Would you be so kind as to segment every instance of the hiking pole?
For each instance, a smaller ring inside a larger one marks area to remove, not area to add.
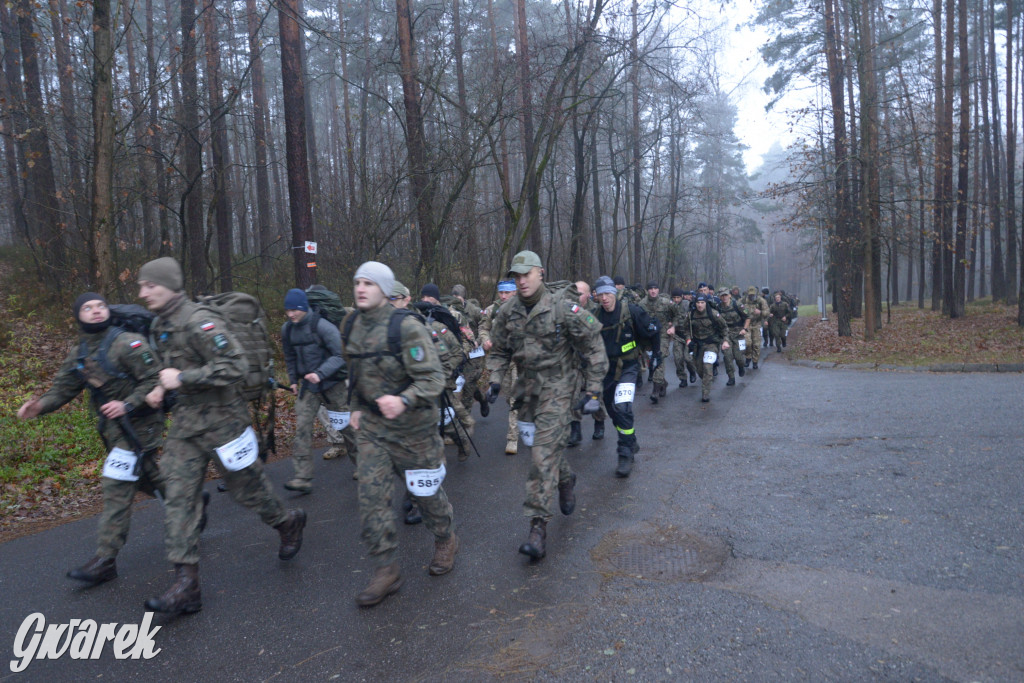
[[[442,393],[442,412],[446,411],[446,408],[451,408],[452,414],[452,421],[454,425],[453,435],[456,442],[460,449],[465,450],[461,437],[459,434],[459,428],[461,427],[467,439],[478,457],[482,457],[481,456],[476,446],[465,427],[461,423],[451,403],[448,395],[450,391],[446,390]]]

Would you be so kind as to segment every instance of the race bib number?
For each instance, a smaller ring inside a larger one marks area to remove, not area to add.
[[[445,467],[443,463],[438,469],[427,469],[405,470],[405,478],[407,490],[413,495],[419,497],[428,497],[434,495],[439,490],[446,475]]]
[[[533,446],[536,430],[536,423],[528,422],[518,421],[519,434],[524,444],[529,447]]]
[[[450,424],[455,417],[455,412],[453,407],[449,406],[444,409],[439,420],[439,426],[446,426]]]
[[[627,403],[633,402],[635,393],[636,383],[620,383],[616,385],[614,397],[614,404]]]
[[[468,354],[468,358],[473,359],[485,356],[485,350],[481,347],[476,347]]]
[[[217,454],[225,468],[230,471],[239,471],[253,464],[257,459],[259,450],[257,436],[250,425],[239,437],[224,445],[215,449]]]
[[[788,329],[787,327],[784,331],[784,337],[788,337]]]
[[[746,349],[746,342],[745,338],[740,337],[738,341],[738,347],[740,351],[745,351]]]
[[[328,410],[327,412],[332,429],[337,431],[341,431],[348,427],[351,417],[351,411],[332,411]]]
[[[122,448],[114,447],[109,453],[104,463],[102,476],[121,481],[137,481],[139,477],[134,473],[137,460],[137,456],[131,451]]]
[[[714,364],[717,360],[717,352],[708,350],[703,353],[703,362],[707,364]]]
[[[461,392],[465,385],[466,381],[464,375],[459,375],[456,380],[455,388],[452,393],[461,393]]]

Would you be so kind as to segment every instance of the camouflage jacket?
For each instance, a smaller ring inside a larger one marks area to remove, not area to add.
[[[648,315],[656,319],[658,322],[662,335],[672,326],[674,317],[674,305],[669,298],[662,296],[653,299],[646,295],[639,303],[639,306],[645,310]]]
[[[751,321],[751,327],[759,325],[767,319],[769,311],[769,307],[764,298],[758,295],[752,296],[748,294],[743,298],[742,303]]]
[[[439,352],[440,343],[435,345],[430,329],[412,315],[406,315],[401,324],[401,347],[397,356],[392,354],[387,341],[389,321],[396,310],[388,304],[373,310],[357,312],[349,338],[343,341],[342,353],[349,367],[349,379],[352,396],[350,404],[352,411],[362,411],[362,419],[368,426],[395,432],[399,434],[436,428],[438,417],[438,398],[444,389],[446,380]],[[375,400],[383,395],[400,395],[409,403],[407,409],[395,419],[387,420],[381,414]]]
[[[250,422],[247,404],[239,389],[249,367],[242,347],[229,331],[227,325],[217,312],[180,296],[161,310],[151,329],[151,337],[155,342],[154,349],[165,367],[179,369],[182,386],[177,390],[178,396],[169,433],[170,438],[187,438],[234,423],[234,431],[241,433]]]
[[[107,366],[123,376],[112,375],[103,367],[98,356],[107,331],[97,333],[80,335],[80,343],[75,345],[61,366],[51,386],[39,400],[42,414],[53,412],[72,400],[89,387],[98,388],[106,401],[124,401],[131,424],[138,436],[144,450],[153,450],[162,445],[164,422],[163,410],[152,410],[144,402],[146,395],[157,385],[161,366],[154,356],[148,343],[141,335],[126,331],[116,336],[107,353]],[[100,417],[97,425],[107,448],[116,446],[130,450],[135,449],[116,421]],[[101,404],[92,393],[89,401],[97,415]],[[85,345],[85,356],[80,358],[82,341]]]
[[[697,310],[692,311],[690,315],[690,326],[691,338],[701,344],[719,344],[728,338],[728,327],[721,314],[712,308],[708,306],[703,313]]]
[[[781,301],[772,303],[769,308],[770,315],[781,322],[788,323],[791,315],[791,309],[789,303],[784,299]],[[787,320],[783,320],[784,317]]]
[[[723,306],[721,316],[728,326],[730,338],[736,338],[741,335],[744,324],[748,317],[745,311],[733,301],[729,307]]]
[[[539,395],[551,385],[558,385],[558,391],[566,390],[570,395],[575,391],[574,355],[578,353],[587,361],[584,373],[587,390],[600,393],[604,376],[608,368],[608,361],[600,334],[601,326],[594,316],[572,301],[556,297],[545,288],[538,302],[528,311],[518,294],[502,305],[494,316],[491,332],[492,349],[487,359],[487,367],[491,372],[491,382],[500,383],[511,362],[515,362],[519,372],[516,388],[517,395]]]

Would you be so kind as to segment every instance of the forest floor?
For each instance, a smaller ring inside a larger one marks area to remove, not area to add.
[[[831,313],[828,322],[819,321],[817,313],[807,316],[801,315],[790,349],[790,357],[845,364],[872,363],[906,366],[919,366],[947,363],[1024,363],[1024,330],[1016,324],[1016,309],[985,299],[967,304],[965,317],[952,320],[928,309],[920,309],[914,304],[902,304],[883,311],[881,330],[873,341],[864,341],[864,318],[852,320],[852,337],[838,337],[836,315]]]
[[[65,300],[71,296],[49,297],[41,290],[30,265],[15,262],[0,253],[0,353],[0,440],[0,543],[100,512],[102,502],[100,475],[106,452],[94,426],[96,421],[85,393],[55,412],[30,421],[17,420],[16,411],[27,399],[44,393],[78,337]],[[278,391],[275,423],[277,451],[269,456],[270,462],[288,457],[294,429],[293,398],[289,392]],[[314,434],[314,445],[320,445],[325,433],[317,422]],[[284,359],[278,358],[275,363],[280,375]],[[208,479],[218,476],[211,466]]]

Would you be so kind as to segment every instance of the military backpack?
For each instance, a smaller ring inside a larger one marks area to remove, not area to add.
[[[247,371],[242,384],[242,393],[248,401],[259,400],[267,390],[272,387],[273,353],[264,310],[256,298],[246,293],[233,291],[198,298],[197,302],[203,307],[219,315],[226,322],[229,333],[240,343],[247,363]]]

